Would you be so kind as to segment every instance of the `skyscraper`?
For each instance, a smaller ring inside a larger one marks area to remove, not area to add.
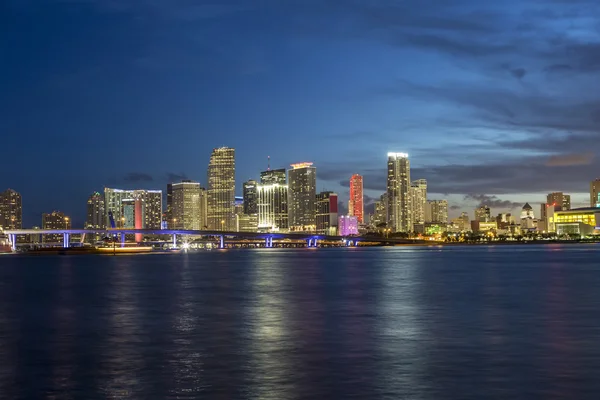
[[[475,209],[475,221],[484,222],[490,222],[491,220],[491,210],[489,206],[483,205]]]
[[[600,207],[600,178],[598,178],[590,183],[590,207]]]
[[[421,224],[425,222],[425,209],[427,201],[427,181],[424,179],[414,180],[411,184],[412,210],[413,220],[415,224]]]
[[[167,227],[171,229],[174,228],[173,222],[172,207],[172,183],[168,183],[167,185],[166,194],[166,210],[165,214],[167,225]]]
[[[411,199],[410,162],[406,153],[388,153],[387,193],[388,205],[388,226],[395,232],[413,232],[411,210],[412,212]]]
[[[258,214],[257,203],[257,187],[258,183],[254,180],[249,180],[243,183],[243,213],[248,215],[251,214]]]
[[[571,209],[571,196],[563,194],[563,192],[554,192],[547,195],[547,204],[554,206],[556,211],[566,211]],[[544,217],[544,215],[541,216]]]
[[[22,199],[21,194],[12,189],[8,189],[5,191],[0,193],[0,227],[4,229],[22,229]]]
[[[357,174],[353,174],[350,180],[350,194],[349,205],[348,209],[351,216],[356,216],[359,224],[361,224],[364,222],[363,187],[363,177]]]
[[[317,193],[316,204],[316,232],[320,234],[333,235],[337,235],[338,225],[338,194],[328,191]]]
[[[292,169],[288,170],[289,183],[288,198],[289,228],[293,231],[314,231],[316,228],[316,167],[312,167],[312,163],[308,162],[292,164]]]
[[[174,229],[197,230],[202,229],[202,190],[200,183],[189,180],[184,180],[180,182],[172,184],[172,220]]]
[[[448,200],[427,200],[425,208],[425,222],[430,223],[448,224]]]
[[[375,227],[382,224],[387,224],[387,219],[388,221],[387,215],[388,209],[387,192],[381,195],[379,200],[375,202],[375,207],[373,220],[371,221],[371,225]]]
[[[110,227],[109,213],[111,211],[117,228],[124,225],[123,200],[138,200],[139,215],[141,220],[139,229],[161,229],[162,213],[162,190],[127,190],[111,188],[104,188],[104,195],[105,217],[105,226]]]
[[[87,204],[87,214],[86,218],[85,229],[104,229],[106,225],[105,224],[105,209],[104,196],[98,192],[94,192],[88,199]]]
[[[223,147],[213,149],[210,159],[208,170],[208,228],[214,230],[233,231],[236,229],[235,212],[235,152],[234,148]]]
[[[286,173],[285,169],[277,169],[273,170],[269,169],[265,171],[262,171],[260,175],[261,179],[261,184],[286,184]]]
[[[288,185],[276,183],[264,184],[261,183],[257,188],[258,230],[263,231],[271,232],[276,231],[287,231],[289,223],[288,218]]]
[[[62,212],[58,211],[54,211],[51,213],[44,213],[42,216],[42,228],[48,230],[64,230],[71,229],[71,219]],[[43,235],[42,240],[47,243],[62,243],[63,239],[63,234],[49,234],[47,235]]]

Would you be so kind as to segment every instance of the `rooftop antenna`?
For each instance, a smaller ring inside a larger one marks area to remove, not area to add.
[[[268,166],[267,171],[270,171],[270,156],[268,156]]]

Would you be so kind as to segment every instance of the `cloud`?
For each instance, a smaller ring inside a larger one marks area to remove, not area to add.
[[[553,156],[549,158],[546,164],[548,166],[557,166],[561,167],[572,166],[589,165],[593,162],[594,158],[594,154],[590,152],[578,154],[570,154]]]
[[[527,71],[523,68],[517,68],[515,69],[511,69],[510,71],[511,75],[517,79],[521,79],[526,75]]]
[[[152,176],[148,174],[144,173],[136,172],[131,172],[127,174],[123,177],[124,181],[129,183],[146,182],[151,182],[154,180]]]
[[[180,173],[167,172],[166,177],[167,175],[167,181],[171,183],[176,182],[180,182],[180,181],[189,179],[186,174],[182,172]]]
[[[497,196],[493,195],[477,194],[468,194],[464,196],[464,201],[473,201],[477,202],[477,207],[487,206],[491,208],[512,209],[517,208],[523,206],[521,204],[507,200],[500,200]]]

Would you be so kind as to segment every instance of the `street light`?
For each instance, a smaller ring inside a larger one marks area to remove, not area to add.
[[[125,217],[121,217],[121,228],[123,229],[124,227]]]
[[[225,220],[221,220],[221,230],[224,231],[224,226]]]
[[[69,217],[66,217],[64,218],[65,222],[65,229],[69,229],[68,228]]]

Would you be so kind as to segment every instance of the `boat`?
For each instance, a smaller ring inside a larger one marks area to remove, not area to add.
[[[4,234],[2,230],[0,228],[0,254],[11,253],[13,252],[11,244],[8,235]]]

